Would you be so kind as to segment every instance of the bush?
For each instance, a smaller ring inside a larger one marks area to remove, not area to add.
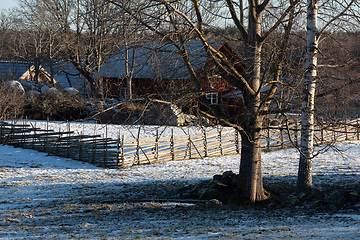
[[[21,92],[6,86],[4,82],[0,82],[0,120],[12,119],[16,118],[20,118],[23,116],[23,112],[24,108],[26,95],[25,94]]]
[[[38,120],[47,120],[45,119],[62,121],[65,120],[75,120],[84,118],[88,116],[89,112],[81,96],[64,93],[59,94],[33,94],[27,97],[25,106],[24,111],[24,115],[28,118]]]

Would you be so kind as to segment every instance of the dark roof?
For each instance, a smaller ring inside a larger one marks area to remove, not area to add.
[[[48,75],[53,74],[53,78],[64,88],[69,87],[73,87],[77,89],[82,93],[87,93],[87,86],[85,78],[79,74],[79,73],[71,63],[66,62],[59,60],[55,60],[51,69],[49,61],[42,64]],[[32,62],[28,62],[22,61],[24,62],[14,61],[0,61],[0,79],[7,80],[19,80],[20,77],[30,69],[33,64]],[[49,70],[52,69],[52,72]]]
[[[134,71],[133,77],[135,78],[170,79],[185,79],[189,77],[188,71],[178,51],[173,44],[160,42],[151,42],[147,43],[138,43],[128,47],[128,63],[130,68],[135,54]],[[101,69],[100,73],[101,77],[114,78],[126,78],[126,48],[124,45],[115,56],[109,59],[105,65]],[[190,61],[195,71],[203,65],[207,58],[206,53],[201,42],[187,42],[186,47],[189,53]],[[213,48],[217,48],[221,45],[213,43]]]
[[[29,62],[11,61],[0,61],[0,78],[4,79],[5,80],[18,80],[33,64]]]
[[[56,61],[54,64],[53,68],[53,72],[55,80],[62,86],[65,88],[69,87],[73,87],[79,90],[82,94],[88,93],[87,85],[87,81],[86,80],[73,65],[73,64],[66,61]]]

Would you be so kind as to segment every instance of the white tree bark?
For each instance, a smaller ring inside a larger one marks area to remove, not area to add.
[[[317,72],[318,35],[317,17],[318,11],[318,0],[308,0],[307,17],[307,43],[306,50],[307,48],[306,63],[306,69],[304,81],[302,110],[301,129],[301,147],[297,186],[297,192],[309,192],[312,188],[312,175],[313,163],[314,141],[314,117],[315,95]]]

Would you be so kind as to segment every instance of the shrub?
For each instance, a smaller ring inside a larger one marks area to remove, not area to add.
[[[84,118],[88,116],[89,112],[81,96],[64,93],[59,94],[33,94],[27,97],[24,111],[24,115],[28,118],[38,120],[61,120],[59,121],[68,120],[75,120]]]
[[[21,92],[11,88],[5,85],[5,82],[0,82],[0,120],[12,119],[16,118],[20,118],[23,116],[23,112],[24,108],[26,95],[25,94]]]

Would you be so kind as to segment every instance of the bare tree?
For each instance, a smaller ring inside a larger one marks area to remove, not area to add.
[[[318,22],[319,0],[307,0],[307,43],[306,48],[307,52],[306,59],[302,106],[301,111],[302,111],[301,130],[301,141],[300,156],[297,186],[297,192],[309,192],[312,188],[312,175],[314,151],[314,127],[315,97],[316,83],[318,76],[317,72],[318,70],[318,57],[319,41],[321,36],[332,23],[340,18],[351,6],[354,1],[347,3],[344,0],[345,7],[329,19],[319,31],[318,26]],[[329,3],[327,0],[322,7]]]
[[[280,73],[283,54],[282,50],[286,47],[290,32],[295,8],[299,1],[284,2],[281,11],[267,27],[263,25],[263,15],[274,7],[270,5],[270,0],[260,1],[248,1],[245,5],[242,1],[236,2],[231,0],[223,1],[178,1],[156,0],[142,2],[141,6],[135,9],[116,1],[108,1],[118,6],[121,10],[129,13],[133,18],[164,39],[171,43],[176,47],[186,66],[193,81],[202,103],[208,107],[208,111],[202,113],[206,116],[216,118],[231,126],[236,128],[240,131],[242,139],[242,146],[238,186],[242,199],[251,202],[263,200],[267,198],[263,188],[261,168],[261,132],[263,121],[263,117],[276,90]],[[210,106],[202,92],[199,79],[190,60],[186,42],[196,39],[201,41],[208,56],[216,66],[216,72],[235,89],[242,90],[244,105],[243,121],[237,124],[228,120],[223,114]],[[230,21],[234,25],[245,48],[244,57],[246,72],[240,72],[239,63],[230,62],[232,61],[212,46],[211,41],[205,34],[205,28],[220,21]],[[282,29],[283,36],[278,46],[279,51],[271,64],[262,62],[262,47],[273,32]],[[260,98],[261,88],[267,85],[272,86],[264,100]],[[227,16],[221,20],[219,16]],[[279,6],[275,8],[280,11]]]
[[[80,74],[84,76],[89,84],[92,95],[98,97],[102,95],[102,87],[100,75],[101,68],[104,64],[118,49],[119,42],[123,41],[123,33],[125,27],[121,19],[114,10],[114,6],[108,4],[104,4],[104,1],[96,0],[87,1],[83,0],[42,0],[38,1],[32,0],[21,0],[22,10],[29,19],[34,33],[38,34],[42,33],[46,35],[47,39],[47,43],[41,42],[42,46],[46,44],[47,49],[46,53],[49,58],[53,58],[66,59],[73,64]]]

